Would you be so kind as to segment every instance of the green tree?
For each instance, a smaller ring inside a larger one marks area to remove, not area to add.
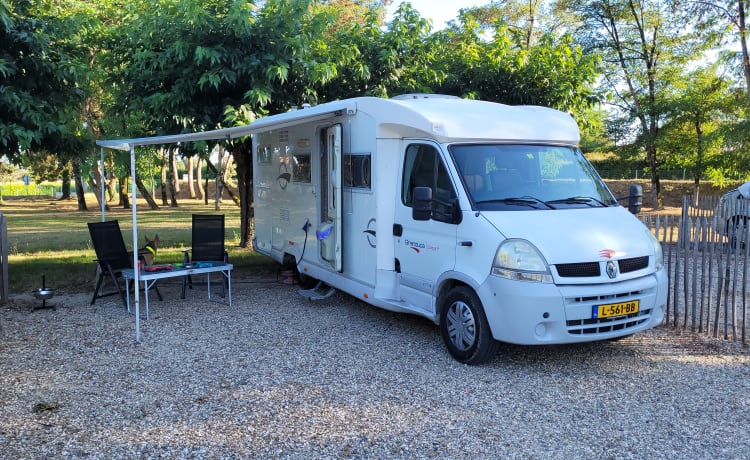
[[[719,130],[723,135],[725,151],[731,153],[723,156],[723,166],[709,171],[714,180],[722,182],[730,176],[737,180],[737,173],[748,173],[748,152],[750,152],[750,111],[750,59],[748,55],[748,35],[746,15],[750,4],[747,0],[719,0],[709,1],[695,0],[688,3],[697,21],[697,27],[706,34],[716,35],[722,38],[720,55],[727,78],[733,77],[735,90],[732,102],[733,116],[728,119],[724,119]],[[735,169],[728,169],[730,164],[736,165]]]
[[[470,15],[485,29],[492,30],[499,24],[505,24],[511,32],[519,36],[519,44],[527,49],[537,44],[540,38],[545,34],[564,35],[574,20],[569,13],[563,9],[557,7],[556,3],[545,0],[505,0],[503,1],[495,1],[486,5],[467,8],[461,10],[459,16]]]
[[[64,165],[78,162],[92,148],[89,133],[82,124],[82,112],[87,96],[89,69],[85,56],[87,49],[80,40],[80,31],[86,27],[86,15],[81,13],[79,1],[34,1],[0,2],[0,133],[0,151],[16,164],[23,162],[33,164],[36,159],[44,160],[50,154],[55,156],[63,171],[67,171]],[[82,188],[78,193],[80,210],[86,208]]]
[[[740,73],[739,79],[744,80],[745,92],[745,98],[750,106],[750,61],[748,47],[748,35],[746,15],[749,3],[745,0],[733,0],[715,1],[693,0],[688,3],[690,10],[697,19],[696,26],[704,35],[710,34],[721,38],[723,46],[723,53],[729,62],[728,68],[732,70],[737,69]],[[738,43],[739,51],[735,48]]]
[[[578,36],[587,52],[602,55],[602,84],[611,96],[609,102],[639,128],[636,142],[646,152],[656,208],[663,206],[659,171],[662,163],[658,149],[661,126],[668,112],[665,102],[665,93],[679,73],[675,71],[699,56],[701,50],[714,45],[688,27],[689,17],[680,13],[679,4],[648,0],[600,0],[593,2],[577,0],[562,1],[566,8],[576,13],[581,23]]]
[[[553,32],[541,33],[529,47],[528,34],[510,28],[504,21],[496,23],[490,34],[474,17],[473,13],[464,11],[459,20],[443,31],[436,34],[441,47],[439,64],[447,76],[444,82],[437,87],[438,91],[462,96],[510,104],[528,104],[549,106],[577,114],[581,124],[586,122],[582,116],[598,99],[593,87],[596,72],[597,56],[585,54],[569,35],[558,35]]]
[[[83,67],[71,47],[64,41],[71,33],[65,20],[56,14],[61,9],[54,9],[52,2],[17,1],[10,3],[3,1],[0,5],[0,113],[0,151],[13,161],[19,161],[22,152],[30,150],[38,151],[45,150],[52,151],[61,137],[77,134],[71,120],[77,121],[83,99],[78,84]]]
[[[729,118],[726,112],[728,108],[729,83],[717,73],[718,65],[697,68],[683,77],[674,80],[669,121],[663,126],[664,134],[660,140],[660,148],[668,152],[672,152],[672,156],[679,167],[689,167],[693,170],[694,192],[696,200],[700,193],[700,180],[709,167],[715,169],[721,167],[722,139],[720,125]]]
[[[445,76],[436,66],[440,49],[430,32],[431,24],[407,3],[402,3],[389,23],[384,27],[382,23],[382,5],[375,5],[367,10],[363,10],[360,20],[338,25],[335,33],[329,36],[330,51],[340,55],[336,76],[323,84],[315,91],[321,101],[360,96],[372,96],[387,97],[408,93],[433,92]],[[339,21],[341,17],[334,14],[333,21]]]

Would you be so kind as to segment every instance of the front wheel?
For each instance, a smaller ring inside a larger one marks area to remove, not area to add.
[[[468,364],[479,364],[493,358],[497,353],[499,344],[492,336],[481,302],[473,290],[465,286],[460,286],[449,291],[444,300],[440,316],[440,329],[445,344],[449,352],[457,361]]]

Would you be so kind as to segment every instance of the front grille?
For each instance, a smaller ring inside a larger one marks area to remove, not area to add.
[[[583,262],[579,263],[556,264],[555,266],[560,277],[599,277],[601,274],[601,266],[600,262]],[[643,269],[648,267],[649,260],[648,256],[631,258],[618,260],[618,264],[620,273],[627,273]]]
[[[627,259],[623,259],[618,261],[620,273],[626,273],[643,269],[648,267],[649,260],[649,256],[643,256],[639,257]]]
[[[637,326],[649,320],[651,316],[651,309],[647,309],[628,315],[616,317],[602,318],[592,318],[577,320],[570,320],[566,321],[569,334],[577,335],[598,334],[626,330]]]
[[[597,277],[601,275],[599,262],[585,262],[581,263],[556,264],[556,269],[560,277]]]

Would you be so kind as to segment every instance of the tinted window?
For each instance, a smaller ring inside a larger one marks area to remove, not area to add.
[[[447,170],[437,151],[433,146],[424,144],[412,144],[407,149],[405,158],[402,194],[402,201],[407,207],[412,205],[413,191],[415,187],[428,187],[432,189],[433,195],[433,207],[432,218],[444,222],[450,222],[454,220],[453,214],[456,204],[456,194],[451,180]]]

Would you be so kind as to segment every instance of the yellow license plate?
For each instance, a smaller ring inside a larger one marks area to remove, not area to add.
[[[617,303],[597,305],[593,305],[593,318],[603,318],[630,315],[639,311],[639,300],[632,300],[630,301]]]

